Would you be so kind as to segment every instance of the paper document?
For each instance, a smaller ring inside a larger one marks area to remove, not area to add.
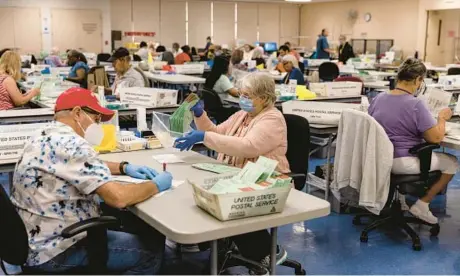
[[[184,163],[184,161],[178,156],[174,154],[162,154],[160,155],[154,155],[152,156],[153,158],[154,159],[161,164],[165,163],[167,164],[180,163]]]
[[[257,181],[257,182],[264,181],[272,175],[276,168],[278,164],[279,163],[275,160],[270,159],[262,156],[260,156],[257,161],[256,164],[264,168],[264,173],[263,171],[262,177],[261,175]]]
[[[448,108],[451,101],[452,95],[452,93],[444,91],[440,89],[436,88],[429,88],[427,92],[422,97],[422,98],[427,104],[429,109],[433,115],[437,116],[439,112],[443,109]]]
[[[248,162],[245,166],[233,179],[248,183],[256,183],[257,180],[264,174],[265,170],[265,168],[257,164],[252,162]]]
[[[195,163],[197,164],[193,164],[192,167],[198,169],[215,173],[220,174],[235,172],[237,172],[241,170],[240,168],[230,166],[221,164],[205,163]]]
[[[112,180],[117,182],[132,183],[142,183],[150,180],[145,180],[141,179],[133,178],[129,176],[125,175],[118,175],[116,176],[112,176]]]
[[[159,197],[171,191],[172,191],[177,188],[181,185],[185,183],[185,181],[181,180],[173,180],[172,183],[172,185],[170,189],[162,192],[155,195],[154,197]]]

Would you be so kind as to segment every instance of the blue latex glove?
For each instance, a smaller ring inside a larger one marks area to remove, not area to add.
[[[195,117],[199,118],[200,117],[201,117],[204,111],[204,105],[203,101],[198,101],[194,106],[190,108],[190,111],[192,111]]]
[[[158,174],[158,172],[151,168],[146,166],[140,166],[129,164],[128,164],[125,169],[125,173],[129,176],[135,178],[147,180],[153,180]]]
[[[187,134],[183,137],[176,139],[174,146],[174,147],[179,149],[182,151],[187,150],[187,151],[191,149],[192,148],[194,144],[204,141],[205,132],[197,130],[194,130]]]
[[[167,190],[171,188],[172,184],[172,179],[173,179],[172,175],[168,172],[163,172],[159,174],[152,180],[157,186],[160,193]]]

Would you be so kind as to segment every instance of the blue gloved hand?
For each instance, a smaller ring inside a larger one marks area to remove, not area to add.
[[[153,180],[158,174],[158,172],[151,168],[146,166],[140,166],[129,164],[128,164],[125,169],[125,173],[129,176],[135,178],[147,180]]]
[[[195,117],[199,118],[200,117],[201,117],[204,111],[204,105],[203,101],[199,100],[194,106],[190,108],[190,111],[192,111]]]
[[[187,150],[187,151],[191,149],[192,148],[194,144],[204,141],[205,132],[197,130],[194,130],[187,134],[183,137],[176,139],[174,146],[174,147],[179,149],[182,151]]]
[[[172,179],[173,179],[172,175],[168,172],[163,172],[159,174],[152,180],[157,186],[160,193],[167,190],[171,188],[172,184]]]

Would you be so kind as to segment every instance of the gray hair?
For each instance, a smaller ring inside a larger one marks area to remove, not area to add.
[[[69,116],[71,114],[71,110],[64,110],[56,112],[54,116],[54,120],[57,120],[62,118],[65,117]]]
[[[398,70],[397,76],[397,80],[400,81],[415,81],[417,78],[426,76],[427,70],[425,66],[421,60],[413,58],[407,58],[400,66]]]
[[[297,59],[294,55],[290,54],[286,54],[288,55],[283,56],[282,61],[285,62],[291,62],[295,68],[299,68],[298,60]]]
[[[275,83],[273,79],[269,74],[261,72],[256,72],[247,75],[243,78],[242,83],[242,89],[246,89],[249,90],[249,94],[254,96],[260,98],[265,101],[265,107],[272,105],[276,102]]]
[[[252,58],[263,58],[263,53],[260,48],[259,49],[258,47],[254,49],[253,56]]]

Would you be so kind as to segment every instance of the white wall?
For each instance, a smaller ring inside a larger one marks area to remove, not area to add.
[[[100,10],[102,13],[102,48],[104,52],[110,52],[111,27],[110,14],[110,0],[0,0],[0,7],[36,7],[41,8],[42,24],[42,44],[43,50],[48,51],[53,47],[51,35],[52,32],[51,27],[51,9],[55,8],[68,9],[89,9]],[[46,25],[49,29],[47,33],[43,32]]]
[[[402,48],[405,55],[413,55],[417,44],[417,38],[418,0],[382,0],[378,1],[360,0],[349,0],[351,1],[318,3],[302,5],[301,14],[301,35],[310,37],[306,39],[302,39],[302,44],[308,47],[312,47],[316,46],[317,37],[323,28],[327,28],[330,33],[329,40],[337,42],[340,34],[345,34],[348,38],[387,39],[394,39],[394,44]],[[359,16],[353,21],[349,16],[349,10],[356,10]],[[371,13],[373,19],[369,22],[364,21],[364,14]]]

